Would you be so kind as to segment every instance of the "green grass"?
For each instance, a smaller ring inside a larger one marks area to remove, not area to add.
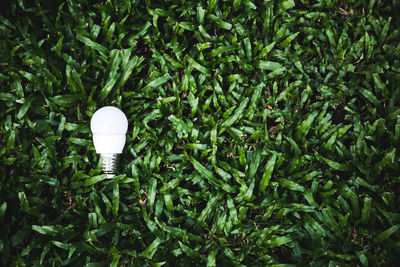
[[[0,21],[0,266],[260,266],[282,264],[301,266],[395,266],[400,264],[400,153],[400,1],[362,0],[322,0],[148,1],[73,1],[30,1],[17,0],[4,2]],[[125,112],[129,121],[127,141],[122,157],[121,175],[109,180],[100,173],[99,157],[94,150],[89,124],[93,112],[105,105],[117,106]]]

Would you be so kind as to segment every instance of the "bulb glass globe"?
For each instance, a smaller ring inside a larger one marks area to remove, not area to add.
[[[91,130],[93,134],[93,140],[96,152],[101,154],[114,153],[118,154],[122,153],[123,148],[125,144],[126,138],[126,134],[128,126],[128,121],[126,115],[119,109],[115,107],[110,106],[106,106],[96,111],[92,117],[91,122]]]
[[[101,154],[102,164],[102,172],[108,174],[111,179],[116,171],[117,161],[117,155],[121,154],[126,141],[126,134],[128,127],[128,121],[126,116],[120,109],[111,106],[107,106],[101,108],[94,113],[91,120],[90,125],[93,136],[93,142],[97,153]]]

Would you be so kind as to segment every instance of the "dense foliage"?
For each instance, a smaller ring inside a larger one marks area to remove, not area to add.
[[[32,1],[14,0],[3,3],[0,22],[0,266],[190,266],[263,266],[268,264],[377,266],[400,264],[400,150],[400,1],[366,0],[260,0],[158,1],[120,0],[96,1],[86,0]],[[106,105],[118,106],[128,115],[129,127],[120,176],[109,180],[100,173],[99,157],[94,150],[89,122],[95,110]]]

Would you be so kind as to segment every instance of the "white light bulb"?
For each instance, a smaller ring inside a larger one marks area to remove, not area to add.
[[[116,165],[117,155],[122,153],[123,148],[125,144],[128,125],[128,121],[126,115],[118,108],[110,106],[99,108],[92,116],[90,124],[93,135],[93,141],[97,153],[101,154],[102,162],[102,172],[109,174],[111,178],[116,170]]]

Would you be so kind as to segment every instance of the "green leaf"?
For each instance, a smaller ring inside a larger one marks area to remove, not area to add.
[[[243,116],[243,112],[247,105],[250,99],[246,98],[245,99],[241,101],[240,105],[236,110],[233,115],[229,117],[226,121],[223,122],[221,126],[224,127],[228,127],[232,125],[242,116]]]
[[[277,157],[274,153],[267,163],[265,167],[265,170],[262,179],[260,183],[259,190],[260,192],[265,191],[265,190],[269,184],[275,165]]]
[[[286,38],[285,40],[281,42],[280,46],[283,47],[285,47],[289,45],[299,34],[299,32],[298,32],[296,33],[295,33]]]
[[[216,256],[219,250],[220,249],[216,248],[211,251],[212,252],[208,255],[207,262],[207,267],[216,267]]]
[[[197,62],[189,56],[188,55],[185,57],[189,65],[196,69],[204,74],[209,74],[209,70],[208,69]]]
[[[114,255],[113,259],[110,265],[110,267],[117,267],[120,259],[122,255],[118,254],[116,255]]]
[[[212,50],[211,50],[210,54],[209,52],[210,57],[215,57],[227,52],[229,52],[235,50],[235,48],[231,46],[220,46],[216,48]]]
[[[75,232],[71,229],[56,225],[54,226],[50,226],[52,225],[46,226],[32,225],[32,229],[37,232],[44,235],[56,236],[57,235],[69,235],[70,238],[72,238],[72,233]]]
[[[347,171],[351,170],[351,166],[348,164],[339,163],[326,158],[322,158],[323,160],[328,165],[332,168],[339,171]]]
[[[198,257],[196,252],[193,249],[179,241],[178,242],[178,243],[183,252],[191,258],[196,258]]]
[[[156,88],[164,84],[169,80],[171,79],[170,75],[167,73],[162,76],[157,78],[157,79],[152,80],[151,82],[146,85],[149,87]]]
[[[262,61],[260,60],[257,65],[259,69],[266,70],[274,71],[283,67],[280,63],[271,61]]]
[[[296,138],[298,138],[305,137],[310,129],[311,129],[312,124],[316,118],[319,112],[315,111],[308,115],[308,116],[297,128],[296,134]]]
[[[276,247],[284,245],[289,243],[292,242],[292,238],[288,236],[283,236],[279,237],[275,237],[271,238],[266,241],[266,245],[269,247]]]
[[[14,102],[16,100],[16,96],[10,93],[0,92],[0,100],[2,100],[8,102]]]
[[[116,84],[118,77],[114,76],[110,78],[102,89],[100,93],[101,98],[102,100],[106,99],[106,98],[110,93],[114,87],[115,83]]]
[[[190,158],[191,163],[192,161],[193,166],[198,173],[204,178],[205,178],[211,183],[215,185],[219,186],[219,184],[217,181],[217,180],[210,170],[206,169],[203,165],[193,158]]]
[[[4,220],[4,216],[7,208],[7,202],[3,202],[3,203],[0,207],[0,220],[2,221]]]
[[[232,28],[232,24],[229,23],[224,21],[218,17],[212,14],[208,14],[207,17],[208,19],[212,21],[219,27],[225,30],[226,30],[230,31]]]
[[[283,0],[285,1],[281,1],[278,6],[277,10],[277,14],[279,14],[285,11],[294,7],[295,5],[295,4],[294,0]]]
[[[283,186],[295,191],[304,192],[305,190],[305,188],[301,185],[287,179],[283,178],[282,178],[278,180],[278,183]]]
[[[157,190],[157,180],[155,178],[151,178],[150,180],[150,184],[151,186],[148,194],[149,206],[152,208],[154,206]]]
[[[26,98],[17,115],[18,120],[19,119],[22,119],[27,112],[30,106],[32,101],[33,101],[33,98],[29,97],[31,98]]]
[[[157,250],[159,245],[163,243],[163,240],[159,238],[156,238],[141,254],[141,256],[150,259],[152,259],[154,255]]]
[[[82,42],[86,45],[96,50],[101,53],[106,54],[108,53],[108,49],[100,44],[96,42],[93,41],[87,37],[83,35],[78,33],[76,36],[77,39]]]
[[[258,149],[257,148],[253,155],[252,160],[250,164],[249,171],[249,179],[252,179],[257,172],[261,159],[261,151]]]
[[[278,76],[280,76],[285,73],[286,69],[285,67],[281,67],[283,68],[276,69],[267,75],[267,78],[272,79]]]
[[[120,198],[119,185],[116,181],[113,185],[113,213],[115,217],[118,217],[118,214],[120,202]]]
[[[380,104],[380,102],[374,94],[370,91],[364,88],[359,88],[359,90],[363,97],[370,102],[376,106],[379,106]]]
[[[133,56],[125,66],[122,66],[122,71],[120,84],[121,88],[128,80],[132,74],[133,70],[145,59],[142,57]]]
[[[85,180],[84,184],[86,185],[84,186],[90,186],[100,182],[106,179],[108,179],[107,175],[105,174],[101,174],[103,175],[94,176],[89,178]]]
[[[202,211],[200,215],[197,219],[199,222],[203,222],[211,212],[214,207],[215,203],[222,197],[222,194],[219,194],[211,197],[210,195],[210,199],[208,201],[206,206]]]
[[[368,259],[364,252],[357,251],[356,254],[358,258],[362,264],[364,266],[368,266]]]
[[[51,248],[51,244],[50,242],[46,244],[43,249],[40,257],[40,262],[38,263],[42,264],[46,255],[50,249]]]
[[[400,229],[400,224],[397,224],[392,226],[386,230],[382,232],[373,239],[373,243],[375,244],[380,243],[388,239],[389,237]]]
[[[73,106],[73,105],[78,103],[83,100],[83,96],[79,95],[58,95],[50,98],[55,104],[60,106],[67,107]]]
[[[370,216],[371,206],[372,199],[368,197],[365,197],[364,200],[364,204],[362,212],[362,223],[364,224],[368,224]]]

